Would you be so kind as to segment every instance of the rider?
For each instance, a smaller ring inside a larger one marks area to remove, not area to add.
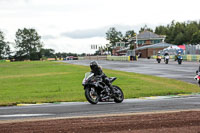
[[[199,66],[197,71],[196,69],[196,74],[197,76],[198,72],[200,72],[200,65]],[[200,60],[199,59],[199,64],[200,64]]]
[[[175,57],[175,62],[177,60],[178,56],[182,55],[181,54],[181,51],[179,50],[177,55]]]
[[[101,78],[102,78],[104,83],[111,89],[111,93],[113,93],[113,88],[108,77],[104,74],[100,66],[97,65],[99,64],[95,61],[91,61],[90,64],[91,72],[95,74],[93,75]]]
[[[160,51],[159,50],[157,54],[157,60],[161,55]]]
[[[166,58],[166,56],[169,56],[169,53],[166,51],[164,55],[164,62]]]
[[[194,79],[197,80],[199,74],[198,74],[200,71],[200,64],[199,66],[197,71],[196,69],[196,77],[195,75]],[[199,62],[200,63],[200,59]]]
[[[158,51],[157,56],[160,56],[160,51]]]

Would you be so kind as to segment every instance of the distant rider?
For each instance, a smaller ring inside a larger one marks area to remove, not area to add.
[[[196,74],[197,76],[200,71],[200,65],[199,66],[197,71],[196,69]],[[199,64],[200,64],[200,60],[199,59]]]
[[[160,57],[161,60],[161,55],[160,51],[158,51],[157,56],[156,60],[157,58],[157,61]]]
[[[175,61],[179,58],[177,57],[181,55],[181,51],[179,50],[177,55],[175,57]]]
[[[169,56],[169,53],[167,52],[165,52],[164,57],[164,61],[165,63],[166,56]]]
[[[94,61],[90,62],[90,64],[91,72],[95,74],[93,75],[100,78],[102,78],[103,82],[111,89],[111,93],[113,93],[113,88],[108,77],[104,74],[100,66],[97,65],[99,64],[95,61]]]
[[[161,56],[160,50],[157,54],[157,58],[159,56]]]

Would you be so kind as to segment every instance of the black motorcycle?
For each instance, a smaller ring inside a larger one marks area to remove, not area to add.
[[[86,99],[92,104],[97,104],[99,102],[105,102],[111,100],[109,99],[114,99],[114,102],[119,103],[121,103],[124,99],[124,95],[122,91],[118,86],[114,85],[112,85],[113,89],[114,92],[111,92],[111,89],[103,82],[102,78],[95,76],[94,77],[94,73],[88,72],[87,72],[83,80],[82,85],[84,86],[85,94]],[[113,77],[109,78],[110,82],[111,83],[116,80],[116,77]]]

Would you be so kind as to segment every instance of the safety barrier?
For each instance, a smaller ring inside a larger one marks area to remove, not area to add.
[[[84,57],[78,57],[78,60],[84,60]]]
[[[200,59],[200,55],[182,55],[183,60],[188,61],[199,61]],[[170,58],[171,59],[175,59],[175,55],[171,55]],[[155,59],[158,57],[154,55],[155,56],[150,57],[154,59]],[[164,58],[164,56],[160,56],[163,58]]]
[[[0,60],[0,62],[10,62],[10,60]]]
[[[116,61],[130,61],[130,56],[107,56],[107,60]]]

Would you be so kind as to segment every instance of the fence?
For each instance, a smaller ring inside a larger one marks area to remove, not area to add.
[[[196,44],[198,45],[185,45],[185,54],[188,55],[186,54],[193,55],[200,54],[200,44]]]

